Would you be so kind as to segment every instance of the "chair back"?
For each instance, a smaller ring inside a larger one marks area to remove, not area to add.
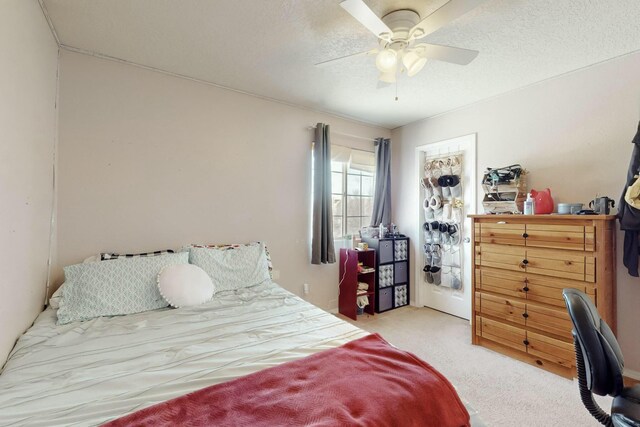
[[[576,341],[577,351],[581,351],[584,359],[587,388],[594,393],[602,396],[606,395],[617,396],[623,388],[623,375],[624,362],[620,347],[613,333],[607,324],[601,319],[596,307],[586,294],[576,289],[563,289],[563,296],[574,327],[573,334]]]

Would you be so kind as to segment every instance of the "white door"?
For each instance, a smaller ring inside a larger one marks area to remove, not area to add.
[[[471,294],[472,272],[471,260],[472,240],[471,222],[467,215],[476,211],[476,133],[435,143],[424,145],[416,148],[416,179],[420,205],[417,210],[419,235],[415,267],[416,299],[419,306],[425,306],[466,319],[471,319]],[[441,167],[445,170],[444,174],[459,174],[462,187],[456,197],[447,188],[441,198],[444,209],[438,210],[438,198],[432,201],[431,206],[425,210],[425,198],[429,199],[444,190],[430,187],[435,178],[430,181],[423,181],[424,176],[435,176],[443,172],[434,173],[434,167]],[[433,223],[458,224],[460,234],[459,238],[447,231],[438,233],[430,230],[427,235],[423,226],[425,222]],[[447,164],[450,159],[461,163],[457,170],[446,169],[448,166],[433,166]],[[448,213],[451,206],[455,206],[454,215]],[[432,268],[431,264],[441,269]],[[432,269],[440,272],[431,273]],[[425,172],[425,164],[429,165]]]

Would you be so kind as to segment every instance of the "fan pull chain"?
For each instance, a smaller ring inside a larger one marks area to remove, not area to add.
[[[398,99],[398,79],[396,79],[395,86],[395,101],[398,101],[399,97]]]

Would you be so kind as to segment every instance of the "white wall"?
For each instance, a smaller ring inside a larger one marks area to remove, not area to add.
[[[388,130],[285,105],[120,63],[64,51],[61,55],[59,137],[58,254],[57,283],[61,280],[60,268],[102,251],[134,252],[178,247],[191,243],[227,243],[263,240],[267,242],[276,270],[280,271],[279,284],[300,295],[303,283],[312,284],[308,300],[324,308],[337,308],[338,265],[310,266],[310,157],[313,132],[307,127],[318,122],[330,123],[333,131],[370,138],[391,136]],[[333,135],[333,142],[343,145],[360,146],[373,143]]]
[[[0,4],[0,50],[2,60],[0,70],[0,128],[2,132],[0,144],[0,228],[0,334],[0,368],[17,337],[29,327],[43,306],[47,274],[47,262],[49,253],[50,222],[53,197],[52,170],[56,127],[57,45],[36,0],[3,0]]]
[[[530,171],[529,180],[530,188],[538,189],[550,187],[556,202],[587,202],[599,194],[618,199],[624,184],[632,147],[631,140],[635,133],[640,115],[640,53],[636,53],[573,73],[540,83],[452,112],[411,124],[393,131],[393,139],[401,147],[396,147],[394,170],[401,172],[395,176],[395,221],[415,238],[417,230],[410,230],[415,221],[417,194],[413,194],[415,179],[415,147],[461,135],[478,132],[478,176],[487,168],[519,163]],[[640,372],[640,342],[637,327],[640,322],[640,279],[629,277],[621,262],[623,235],[618,233],[617,303],[618,309],[618,335],[628,368]],[[482,212],[480,202],[477,211]]]

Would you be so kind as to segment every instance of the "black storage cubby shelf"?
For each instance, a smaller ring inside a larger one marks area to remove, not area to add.
[[[386,311],[403,306],[408,305],[410,300],[410,279],[409,238],[405,237],[398,238],[385,238],[379,239],[363,238],[364,242],[368,243],[369,247],[376,250],[376,259],[375,310],[378,313]]]

